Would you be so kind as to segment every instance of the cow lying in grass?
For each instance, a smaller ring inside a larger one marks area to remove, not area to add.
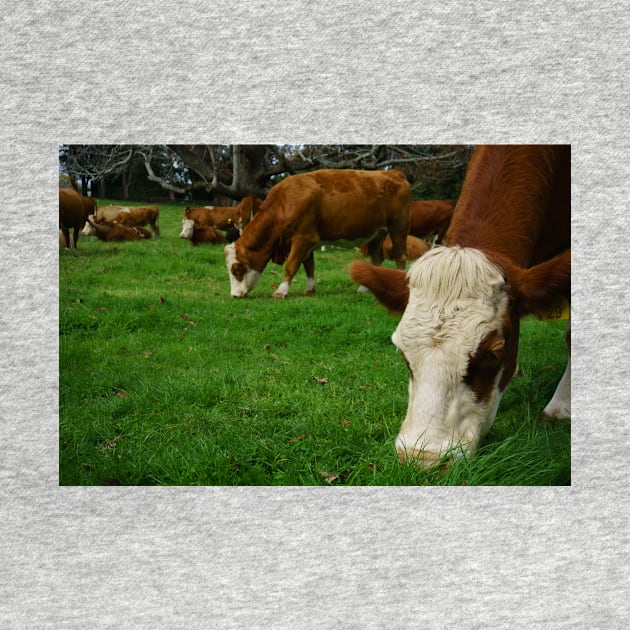
[[[82,233],[87,236],[95,236],[100,240],[108,242],[119,241],[135,241],[141,239],[151,239],[151,232],[143,227],[137,226],[129,226],[113,222],[98,223],[94,221],[92,216],[88,216],[87,221]]]

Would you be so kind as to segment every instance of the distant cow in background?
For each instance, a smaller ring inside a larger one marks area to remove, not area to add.
[[[204,227],[194,228],[192,236],[189,240],[193,246],[202,243],[219,244],[228,242],[225,235],[213,226],[202,226]]]
[[[429,244],[423,239],[412,236],[407,236],[407,259],[414,260],[419,258],[429,250],[430,248]],[[390,237],[388,234],[383,242],[383,260],[389,259],[390,257],[393,245]],[[369,246],[367,243],[357,248],[360,253],[365,257],[369,256]]]
[[[123,225],[133,227],[142,227],[149,225],[155,238],[159,238],[160,234],[159,225],[159,210],[158,206],[132,206],[121,211],[114,217],[114,222]]]
[[[92,216],[88,216],[87,221],[83,230],[83,234],[89,236],[95,235],[98,239],[106,242],[121,241],[136,241],[140,239],[151,239],[151,232],[140,226],[129,226],[113,222],[103,222],[99,223],[93,220]]]
[[[149,225],[153,234],[158,239],[160,235],[159,226],[159,210],[158,206],[131,206],[109,205],[96,208],[97,209],[92,221],[103,224],[115,222],[124,225],[142,227]]]
[[[230,233],[229,242],[235,240],[258,210],[262,201],[253,194],[243,198],[239,204],[233,207],[215,206],[208,206],[191,208],[187,206],[184,211],[180,238],[190,239],[193,245],[201,242],[216,243],[226,242],[226,238],[216,230],[223,230]],[[214,232],[203,229],[205,228],[214,228]]]
[[[409,210],[410,222],[410,227],[409,234],[421,238],[435,233],[435,242],[439,243],[443,242],[445,236],[451,220],[454,209],[454,205],[451,201],[443,200],[421,200],[421,201],[411,201]]]
[[[59,189],[59,227],[62,232],[66,248],[72,248],[76,249],[79,234],[87,219],[88,213],[86,209],[81,195],[72,189]],[[73,228],[73,241],[70,240],[70,229]]]

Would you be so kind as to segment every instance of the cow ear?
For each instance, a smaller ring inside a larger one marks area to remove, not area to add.
[[[571,251],[569,250],[549,260],[527,269],[521,269],[509,273],[510,291],[512,298],[516,303],[521,314],[524,315],[537,312],[556,303],[561,297],[570,301],[571,283]]]
[[[409,297],[409,292],[406,272],[396,269],[375,266],[361,261],[354,261],[349,268],[349,273],[353,281],[368,288],[379,302],[387,309],[390,314],[399,314],[403,313],[407,305]]]

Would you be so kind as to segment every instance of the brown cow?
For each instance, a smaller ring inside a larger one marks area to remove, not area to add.
[[[88,214],[83,202],[82,195],[71,189],[59,189],[59,227],[63,234],[66,248],[76,248],[79,234],[86,221]],[[70,228],[73,228],[73,241],[70,240]]]
[[[408,260],[414,260],[420,257],[427,252],[430,248],[429,244],[424,240],[411,235],[407,237],[407,256]],[[383,252],[383,260],[389,259],[390,257],[393,246],[390,236],[388,234],[382,244]],[[360,253],[365,257],[369,256],[369,244],[366,243],[357,248]]]
[[[391,255],[400,269],[404,269],[406,257],[406,241],[409,225],[410,186],[401,170],[371,171],[325,169],[288,177],[273,187],[257,213],[236,242],[226,246],[225,252],[232,297],[244,297],[255,287],[269,259],[279,263],[285,262],[284,280],[275,292],[273,297],[282,298],[288,294],[290,284],[302,263],[307,275],[306,295],[313,294],[315,287],[313,250],[319,243],[346,240],[370,243],[370,255],[375,264],[382,262],[381,244],[388,230],[394,245]]]
[[[445,236],[450,223],[454,208],[453,202],[445,200],[421,200],[410,202],[410,234],[421,238],[435,233],[435,242],[439,243],[443,242]]]
[[[159,210],[158,206],[131,206],[120,211],[115,217],[114,222],[123,225],[133,227],[141,227],[149,225],[155,238],[159,238],[160,234],[159,225]]]
[[[93,220],[92,216],[88,216],[86,224],[82,232],[87,235],[95,235],[100,240],[108,242],[119,241],[135,241],[141,239],[151,239],[151,232],[143,227],[134,225],[129,226],[114,222],[97,222]]]
[[[254,195],[249,195],[241,200],[235,207],[209,206],[190,208],[189,206],[185,207],[180,238],[190,239],[194,243],[199,242],[224,242],[226,241],[203,240],[208,237],[209,233],[195,235],[195,231],[205,227],[211,227],[222,230],[228,230],[236,228],[240,234],[256,213],[262,201]]]
[[[389,310],[404,313],[392,337],[410,370],[408,411],[395,443],[402,462],[411,459],[428,467],[446,452],[473,453],[494,420],[502,395],[516,370],[520,317],[554,304],[560,297],[570,299],[571,269],[570,232],[570,146],[477,146],[469,164],[464,185],[447,234],[446,245],[432,249],[413,264],[407,275],[400,271],[374,267],[359,261],[352,263],[349,274],[358,283],[366,285]],[[543,412],[549,417],[570,417],[570,361],[552,399]]]

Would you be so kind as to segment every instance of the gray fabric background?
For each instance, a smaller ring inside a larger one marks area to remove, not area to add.
[[[627,263],[629,21],[628,2],[556,2],[504,3],[384,2],[173,2],[47,1],[3,7],[0,25],[1,90],[0,329],[0,627],[5,628],[606,628],[628,628],[628,463]],[[389,142],[393,143],[566,142],[573,144],[574,299],[573,304],[573,485],[569,488],[59,488],[57,463],[58,383],[57,148],[59,143],[170,142]]]

